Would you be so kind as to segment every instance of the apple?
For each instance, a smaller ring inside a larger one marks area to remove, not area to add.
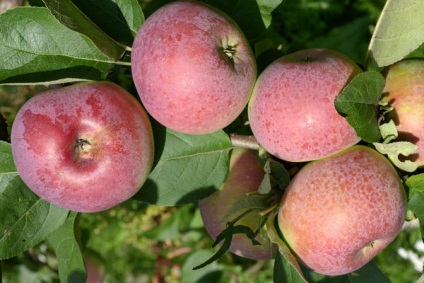
[[[133,44],[131,60],[133,80],[141,100],[148,113],[160,123],[169,128],[176,131],[189,134],[207,134],[222,129],[234,121],[246,106],[255,82],[257,72],[255,59],[246,38],[235,22],[221,12],[211,7],[201,3],[186,1],[177,1],[164,6],[152,14],[146,21],[138,32]]]
[[[264,172],[257,159],[257,152],[242,148],[235,148],[231,154],[229,172],[226,180],[218,190],[207,198],[200,200],[198,204],[202,219],[205,227],[210,236],[215,240],[218,235],[225,229],[228,222],[245,212],[248,208],[230,212],[234,204],[247,194],[257,191],[264,177]],[[255,239],[262,245],[253,245],[251,240],[246,236],[242,234],[235,234],[233,236],[229,251],[239,256],[252,259],[263,260],[272,258],[272,245],[265,232],[262,230]],[[249,213],[235,224],[249,226],[254,232],[259,228],[261,217],[256,211]]]
[[[96,212],[110,208],[128,199],[138,191],[147,178],[152,166],[154,148],[152,131],[149,119],[138,101],[122,88],[110,82],[88,82],[66,87],[48,90],[33,97],[24,104],[17,114],[11,129],[11,141],[13,158],[20,177],[33,192],[42,198],[62,208],[80,212]]]
[[[399,177],[392,165],[381,155],[373,149],[363,146],[356,145],[333,156],[309,163],[296,174],[284,193],[278,215],[278,222],[280,230],[289,246],[301,261],[315,272],[327,275],[341,275],[355,271],[367,263],[397,236],[404,222],[407,206],[405,192]]]
[[[388,93],[388,99],[395,110],[389,113],[389,117],[394,120],[398,131],[400,139],[412,142],[418,146],[418,150],[415,155],[414,160],[420,167],[424,166],[424,60],[420,59],[407,59],[393,64],[384,71],[386,79],[386,84],[383,93]]]
[[[355,75],[359,74],[361,70],[353,61],[338,52],[326,49],[306,49],[284,56],[271,63],[260,75],[257,81],[248,106],[248,112],[251,129],[260,144],[271,154],[283,160],[294,162],[302,162],[320,159],[334,154],[355,144],[360,140],[353,129],[342,116],[338,114],[334,106],[334,100]]]
[[[87,278],[86,283],[101,283],[104,281],[105,273],[105,269],[102,263],[97,259],[91,256],[85,256],[84,258],[85,268],[86,266]]]

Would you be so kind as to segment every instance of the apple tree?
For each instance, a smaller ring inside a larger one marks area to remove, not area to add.
[[[6,2],[16,6],[0,13],[0,282],[317,282],[410,282],[422,280],[423,256],[424,215],[424,2],[417,0],[342,1],[320,0],[227,0],[178,1],[156,0],[29,0]]]

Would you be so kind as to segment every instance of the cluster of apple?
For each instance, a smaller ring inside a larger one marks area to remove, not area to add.
[[[399,175],[387,159],[369,147],[356,145],[360,140],[353,129],[335,109],[334,100],[351,79],[361,72],[361,68],[348,58],[334,51],[319,49],[303,50],[283,57],[270,64],[258,77],[254,55],[243,33],[231,19],[213,8],[196,2],[182,1],[169,4],[159,9],[146,20],[135,38],[131,57],[133,79],[144,108],[128,93],[117,85],[106,82],[83,83],[47,91],[32,98],[21,108],[14,121],[11,138],[14,159],[18,172],[29,188],[42,198],[67,209],[83,212],[95,212],[110,208],[132,197],[146,181],[152,167],[154,155],[152,128],[145,110],[161,124],[173,130],[188,134],[205,134],[226,128],[247,106],[250,127],[259,144],[274,157],[288,162],[309,162],[294,177],[284,192],[278,212],[278,225],[286,242],[304,264],[319,273],[334,275],[349,273],[363,266],[395,238],[402,226],[406,212],[406,197]],[[234,149],[231,157],[229,174],[226,181],[216,193],[198,203],[207,230],[214,239],[219,235],[235,215],[227,212],[238,199],[257,190],[265,174],[257,159],[257,153],[247,149]],[[423,61],[403,61],[391,67],[386,75],[386,90],[395,101],[399,130],[413,134],[420,149],[417,162],[424,166],[424,128],[422,124],[423,109],[412,105],[423,105]],[[262,245],[253,245],[251,240],[241,235],[234,236],[229,250],[239,255],[256,259],[270,259],[276,250],[262,227],[259,214],[250,214],[237,222],[258,231],[257,240]]]

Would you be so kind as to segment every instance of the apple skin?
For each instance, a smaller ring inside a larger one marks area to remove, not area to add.
[[[294,177],[284,193],[278,215],[278,221],[280,229],[287,243],[301,261],[315,272],[327,275],[341,275],[355,271],[367,263],[396,237],[401,229],[406,215],[406,195],[397,173],[390,163],[381,155],[374,150],[364,146],[354,146],[333,156],[307,164]]]
[[[260,75],[256,83],[248,108],[249,121],[254,135],[262,146],[271,154],[283,160],[294,162],[302,162],[320,159],[332,155],[357,143],[359,139],[354,130],[343,117],[338,114],[334,105],[334,100],[355,75],[359,74],[361,70],[352,60],[337,52],[326,49],[306,49],[281,57],[269,65]]]
[[[257,153],[251,150],[239,148],[235,148],[231,154],[229,173],[226,180],[220,188],[220,189],[208,197],[199,201],[199,208],[204,225],[210,236],[214,239],[226,228],[226,223],[232,220],[246,211],[246,209],[240,210],[232,214],[228,215],[229,210],[239,199],[248,193],[257,191],[264,176],[264,172],[257,159]],[[250,239],[240,233],[233,236],[229,251],[239,256],[252,259],[261,260],[271,259],[274,249],[264,230],[254,239],[259,241],[261,245],[253,245]],[[253,231],[257,230],[260,219],[259,214],[253,212],[237,222],[236,225],[244,225],[250,227]]]
[[[383,93],[387,93],[389,101],[395,109],[389,113],[389,117],[394,120],[401,140],[409,141],[417,145],[419,149],[413,158],[419,167],[424,167],[424,60],[420,59],[409,59],[398,62],[392,65],[385,70],[386,84]]]
[[[150,122],[144,110],[134,97],[117,85],[107,82],[89,82],[46,91],[35,96],[26,102],[19,111],[12,126],[11,137],[12,152],[17,170],[22,179],[33,192],[42,198],[62,208],[80,212],[96,212],[110,208],[128,199],[136,193],[145,181],[151,169],[154,151],[153,138]]]
[[[207,134],[222,129],[234,121],[246,106],[252,91],[257,74],[256,63],[248,42],[239,28],[230,18],[213,8],[197,2],[177,1],[164,6],[151,15],[142,26],[137,34],[133,45],[131,58],[133,79],[142,103],[151,116],[165,126],[176,131],[189,134]]]

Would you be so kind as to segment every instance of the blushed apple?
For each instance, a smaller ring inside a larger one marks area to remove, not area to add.
[[[307,164],[294,177],[284,193],[278,215],[278,223],[284,237],[288,244],[300,260],[315,272],[328,275],[341,275],[355,271],[367,263],[397,236],[404,222],[407,207],[405,191],[397,173],[390,163],[384,157],[374,150],[364,146],[354,146],[333,156]]]
[[[389,113],[389,117],[393,119],[398,130],[400,139],[412,142],[418,146],[418,150],[415,156],[414,160],[420,167],[424,166],[424,60],[420,59],[409,59],[398,62],[385,69],[386,83],[383,93],[387,93],[389,102],[393,105],[394,111]]]
[[[206,134],[222,129],[235,120],[245,107],[251,94],[257,73],[255,60],[248,42],[240,29],[230,18],[219,11],[202,3],[187,1],[177,1],[164,6],[151,15],[142,26],[138,32],[133,45],[131,59],[133,79],[142,103],[151,116],[165,126],[176,131],[191,134]]]
[[[225,229],[227,223],[246,211],[248,209],[242,209],[229,213],[233,205],[239,201],[244,195],[257,191],[264,177],[264,172],[257,159],[257,153],[251,150],[240,148],[235,148],[231,154],[229,173],[226,180],[217,192],[206,198],[199,201],[199,207],[202,219],[205,227],[210,236],[214,239]],[[272,258],[272,245],[265,232],[262,230],[255,239],[262,245],[253,245],[251,240],[246,236],[242,234],[233,235],[231,245],[229,251],[235,254],[246,258],[255,259],[268,259]],[[257,211],[249,214],[237,222],[236,225],[244,225],[250,227],[254,232],[259,228],[261,217]]]
[[[96,212],[110,208],[128,199],[138,191],[145,181],[151,169],[154,149],[151,125],[144,110],[135,98],[119,86],[108,82],[78,83],[71,86],[49,90],[39,94],[27,101],[19,111],[12,126],[11,139],[13,157],[19,175],[29,188],[40,197],[62,208],[82,212]]]
[[[359,74],[361,70],[353,61],[338,52],[325,49],[307,49],[284,56],[271,63],[260,75],[256,83],[248,108],[250,125],[254,135],[262,146],[271,154],[286,161],[299,162],[315,160],[329,156],[349,147],[359,141],[354,130],[343,117],[338,114],[334,105],[334,100],[355,75]]]

